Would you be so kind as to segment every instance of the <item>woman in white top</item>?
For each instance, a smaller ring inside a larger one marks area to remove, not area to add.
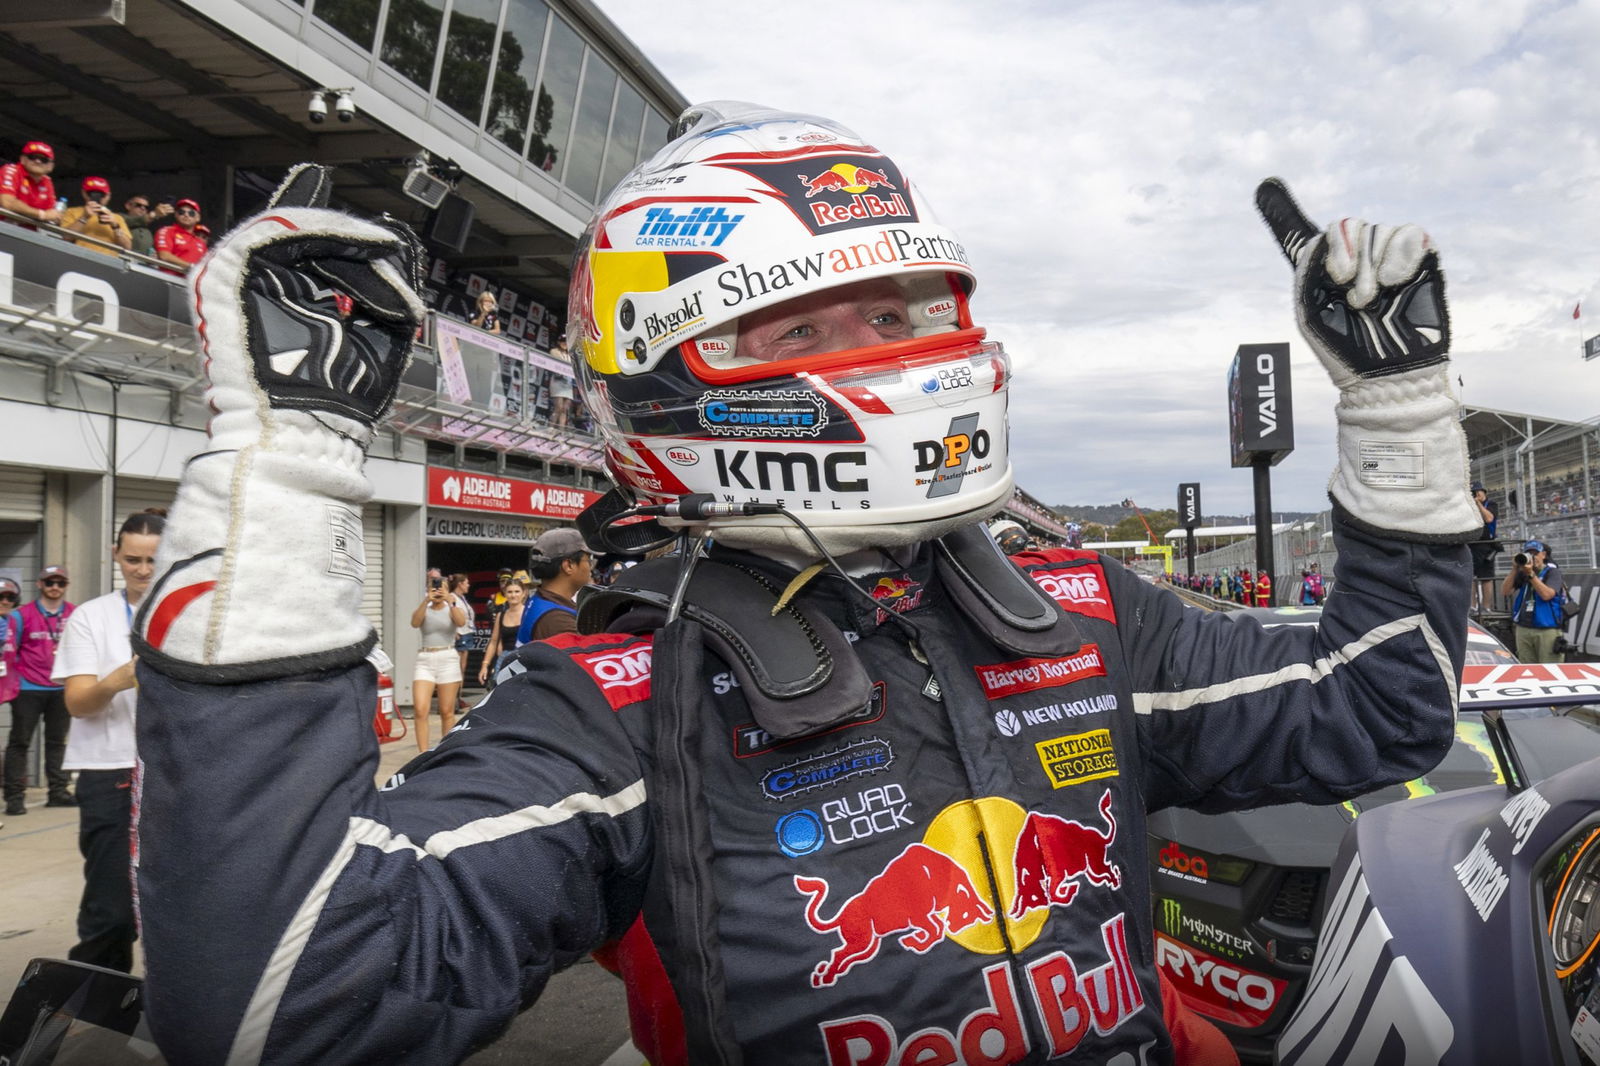
[[[82,603],[67,621],[54,661],[52,679],[61,682],[71,722],[63,768],[78,771],[76,790],[80,821],[79,846],[84,859],[85,885],[77,920],[79,943],[67,953],[70,959],[131,973],[136,930],[129,864],[133,769],[136,761],[135,732],[136,680],[129,636],[133,615],[153,580],[156,553],[164,523],[164,511],[145,511],[129,515],[120,528],[112,550],[125,584],[124,589]]]
[[[429,748],[429,719],[433,695],[438,692],[442,737],[450,732],[454,725],[456,703],[462,681],[458,654],[454,646],[458,628],[466,621],[465,611],[453,604],[442,575],[434,569],[428,574],[428,592],[413,613],[410,624],[421,631],[421,642],[414,672],[412,691],[415,729],[419,752]]]

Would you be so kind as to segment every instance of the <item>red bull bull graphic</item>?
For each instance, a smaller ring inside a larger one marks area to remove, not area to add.
[[[814,175],[801,172],[797,175],[808,201],[823,194],[838,194],[849,198],[841,203],[831,199],[820,200],[807,204],[815,226],[824,227],[852,221],[883,219],[906,219],[915,217],[905,198],[883,170],[860,167],[848,162],[840,162]],[[873,194],[872,189],[884,189],[889,195]]]
[[[1108,827],[1104,833],[1076,821],[1036,812],[1030,813],[1016,844],[1013,861],[1017,892],[1007,914],[1018,919],[1032,909],[1069,905],[1078,893],[1080,879],[1099,886],[1115,889],[1120,887],[1120,869],[1109,861],[1109,853],[1116,836],[1117,826],[1112,810],[1111,794],[1108,788],[1100,800],[1099,810]]]
[[[880,577],[870,591],[873,598],[879,604],[874,619],[880,625],[887,621],[887,610],[903,613],[921,606],[924,591],[923,586],[908,575]]]
[[[898,855],[857,894],[844,902],[832,918],[824,920],[819,912],[830,887],[825,879],[794,876],[795,889],[810,898],[805,911],[805,922],[817,933],[837,932],[843,942],[812,971],[812,987],[830,987],[848,970],[877,956],[883,939],[901,932],[898,941],[902,947],[922,955],[950,933],[993,918],[993,911],[983,900],[965,870],[947,856],[921,843],[912,843]]]
[[[854,968],[876,957],[885,939],[894,937],[902,948],[923,955],[948,938],[972,953],[992,954],[1021,949],[1038,938],[1052,907],[1070,906],[1083,886],[1110,889],[1120,888],[1120,870],[1108,859],[1117,831],[1109,789],[1098,806],[1107,827],[1104,832],[1064,818],[1025,810],[1010,799],[988,797],[950,805],[930,821],[921,841],[906,846],[857,893],[838,905],[831,918],[822,917],[823,904],[833,886],[824,878],[795,876],[795,889],[808,899],[803,917],[814,933],[837,936],[839,943],[811,974],[812,987],[831,987]],[[995,858],[991,890],[982,840]],[[1008,905],[1004,914],[996,914],[991,902],[996,899]]]
[[[931,1063],[961,1063],[967,1066],[1001,1066],[1022,1061],[1032,1048],[1022,1017],[1023,1005],[1009,963],[1002,962],[983,968],[982,981],[987,1005],[970,1012],[953,1030],[935,1026],[922,1028],[902,1041],[892,1023],[878,1015],[858,1015],[819,1024],[829,1066],[913,1066]],[[1046,1035],[1045,1056],[1053,1059],[1069,1054],[1092,1032],[1107,1037],[1146,1006],[1127,945],[1124,915],[1119,914],[1100,925],[1107,961],[1092,968],[1083,967],[1073,956],[1059,950],[1024,967],[1028,999]]]

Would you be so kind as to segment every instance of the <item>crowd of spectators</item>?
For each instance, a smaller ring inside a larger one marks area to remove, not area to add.
[[[24,144],[17,160],[0,166],[0,207],[11,214],[5,220],[16,223],[16,216],[54,227],[53,231],[81,246],[108,255],[130,252],[155,258],[167,267],[184,273],[207,253],[210,231],[202,222],[199,204],[193,199],[169,197],[153,205],[150,197],[139,193],[124,201],[122,214],[111,209],[112,189],[108,178],[96,175],[84,176],[80,183],[81,204],[69,207],[67,196],[59,196],[54,180],[56,158],[52,145],[38,140]],[[31,229],[39,228],[25,221],[19,224]]]
[[[1172,584],[1219,599],[1230,601],[1245,606],[1272,607],[1272,580],[1265,570],[1252,571],[1247,568],[1239,568],[1231,571],[1225,568],[1218,572],[1198,572],[1193,575],[1175,574],[1168,579]],[[1326,595],[1326,585],[1318,563],[1313,562],[1302,570],[1289,598],[1278,606],[1293,604],[1305,606],[1322,605]]]

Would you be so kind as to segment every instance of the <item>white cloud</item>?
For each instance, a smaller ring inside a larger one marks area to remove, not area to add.
[[[1600,280],[1592,247],[1600,230],[1600,130],[1592,120],[1600,79],[1590,54],[1600,37],[1600,5],[1587,0],[1414,0],[1326,5],[1214,2],[976,4],[891,0],[868,8],[799,14],[793,7],[710,0],[690,5],[647,0],[600,0],[604,10],[690,99],[739,98],[826,115],[852,126],[897,159],[967,244],[981,276],[975,312],[1020,359],[1011,435],[1021,484],[1050,503],[1135,499],[1168,506],[1180,480],[1201,480],[1208,511],[1246,511],[1252,506],[1249,472],[1228,470],[1223,376],[1238,343],[1292,341],[1298,451],[1274,471],[1274,504],[1295,510],[1321,507],[1332,458],[1332,389],[1292,326],[1288,271],[1252,208],[1253,186],[1269,173],[1285,177],[1308,212],[1326,223],[1338,214],[1424,224],[1444,252],[1457,358],[1467,402],[1578,420],[1600,414],[1600,362],[1581,363],[1573,302],[1593,300],[1584,322],[1600,321]]]

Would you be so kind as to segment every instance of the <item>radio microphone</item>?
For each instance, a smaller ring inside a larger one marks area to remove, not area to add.
[[[635,512],[642,515],[678,518],[690,522],[701,522],[718,518],[782,513],[781,507],[775,504],[753,503],[721,503],[708,493],[696,493],[680,497],[675,503],[641,507]]]

